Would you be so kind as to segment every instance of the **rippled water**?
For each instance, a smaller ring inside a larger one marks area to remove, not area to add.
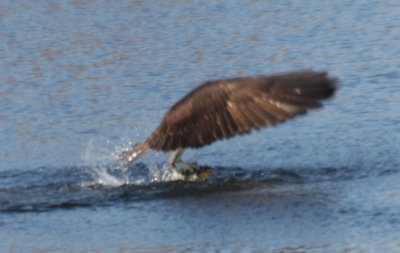
[[[400,106],[400,5],[397,0],[381,1],[209,1],[4,1],[0,2],[0,252],[349,252],[400,252]],[[213,167],[213,172],[205,182],[173,182],[165,162],[167,155],[151,152],[127,169],[121,169],[115,157],[118,150],[143,139],[156,127],[164,112],[179,98],[205,80],[242,75],[265,74],[308,68],[327,71],[341,80],[339,94],[324,109],[281,125],[185,153],[184,159]]]

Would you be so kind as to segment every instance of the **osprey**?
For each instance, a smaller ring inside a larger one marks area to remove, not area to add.
[[[185,148],[199,148],[212,143],[217,140],[230,138],[236,135],[247,134],[253,130],[280,123],[299,115],[305,114],[308,110],[322,107],[321,101],[330,98],[336,91],[336,79],[329,78],[326,72],[304,71],[297,71],[288,73],[265,76],[239,77],[229,79],[211,80],[202,84],[181,99],[166,112],[160,124],[150,136],[142,142],[134,145],[120,154],[119,158],[125,160],[126,167],[150,149],[157,151],[172,152],[168,163],[174,172],[180,174],[177,170],[179,165],[182,173],[193,172],[196,167],[195,164],[183,163],[180,158]]]

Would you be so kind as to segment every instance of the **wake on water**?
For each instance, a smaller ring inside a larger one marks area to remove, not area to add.
[[[65,208],[107,206],[122,203],[153,199],[158,198],[187,196],[194,197],[200,194],[218,193],[252,188],[256,187],[261,189],[267,187],[269,192],[287,187],[316,182],[354,180],[360,178],[392,175],[397,174],[398,170],[391,168],[383,170],[369,170],[361,164],[344,167],[340,166],[311,168],[307,167],[299,168],[273,168],[262,166],[253,168],[229,167],[214,167],[210,176],[204,181],[199,182],[176,181],[165,162],[166,158],[164,154],[152,152],[127,168],[121,166],[117,158],[118,153],[132,145],[117,145],[107,138],[97,138],[90,141],[82,155],[84,165],[54,168],[46,167],[24,170],[8,170],[0,172],[0,212],[50,211],[54,209]]]
[[[108,138],[97,138],[89,141],[87,146],[82,155],[83,165],[59,167],[43,167],[31,169],[17,169],[0,171],[0,211],[13,212],[38,211],[45,211],[57,208],[69,208],[83,206],[108,205],[110,200],[118,199],[122,196],[130,195],[134,198],[147,197],[145,187],[154,184],[170,182],[174,180],[171,172],[165,164],[157,162],[157,159],[147,160],[143,163],[136,163],[127,168],[121,166],[117,158],[118,153],[130,146],[116,145]]]
[[[123,151],[128,149],[134,142],[130,142],[126,145],[115,145],[109,139],[103,138],[98,138],[90,141],[84,153],[83,158],[91,176],[91,181],[83,183],[83,187],[103,186],[108,187],[135,186],[141,186],[156,185],[174,182],[182,178],[175,178],[173,172],[166,163],[166,157],[162,153],[150,152],[141,159],[141,161],[132,164],[127,168],[122,166],[118,159],[118,154]],[[211,174],[204,183],[208,186],[230,182],[246,182],[251,181],[261,183],[288,182],[293,183],[316,182],[330,180],[350,180],[360,177],[365,177],[365,173],[371,173],[363,166],[352,165],[351,167],[328,167],[312,169],[307,167],[301,168],[267,168],[263,166],[254,168],[228,167],[213,167]],[[207,166],[203,167],[211,168]]]

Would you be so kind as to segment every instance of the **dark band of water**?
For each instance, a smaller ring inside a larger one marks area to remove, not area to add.
[[[0,212],[34,212],[51,211],[55,209],[86,208],[92,208],[103,206],[122,205],[127,202],[148,201],[163,198],[196,197],[200,195],[215,194],[226,192],[246,190],[253,188],[268,188],[272,190],[276,187],[295,184],[302,184],[321,183],[325,181],[336,182],[347,180],[354,180],[371,176],[397,174],[398,170],[393,169],[374,173],[368,172],[361,168],[323,168],[311,170],[304,168],[291,169],[291,168],[284,169],[256,168],[251,170],[238,167],[217,167],[212,169],[212,173],[207,180],[195,182],[173,181],[154,181],[152,171],[144,164],[140,163],[125,170],[111,167],[95,168],[84,166],[57,168],[42,167],[35,170],[19,171],[12,170],[0,172]],[[109,184],[92,172],[100,169],[109,176],[120,182],[116,185]],[[159,170],[167,170],[167,168],[160,166]]]

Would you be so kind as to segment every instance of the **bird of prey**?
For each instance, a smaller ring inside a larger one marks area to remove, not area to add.
[[[252,130],[278,124],[296,116],[304,114],[309,110],[322,107],[321,102],[333,96],[337,88],[336,79],[328,77],[328,73],[305,70],[265,76],[237,77],[233,78],[207,81],[190,92],[170,108],[165,114],[160,124],[150,136],[142,142],[134,145],[120,154],[119,158],[125,161],[126,167],[150,149],[157,151],[172,152],[168,163],[175,173],[181,173],[191,171],[195,168],[194,164],[183,163],[180,158],[185,148],[199,148],[212,143],[218,140],[230,138],[234,136],[250,133]]]

